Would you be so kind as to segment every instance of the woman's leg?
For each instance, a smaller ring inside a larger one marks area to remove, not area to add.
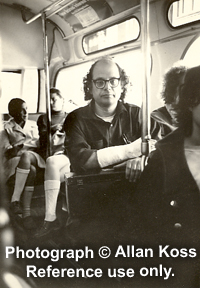
[[[48,158],[46,162],[45,177],[44,185],[45,189],[45,217],[44,222],[41,228],[35,233],[35,237],[37,238],[42,237],[48,235],[51,231],[56,230],[59,228],[59,224],[56,217],[56,212],[57,200],[60,189],[60,184],[64,179],[64,174],[65,172],[69,172],[70,166],[69,160],[67,156],[63,154],[59,155],[55,155]]]
[[[46,162],[45,177],[44,188],[45,186],[45,201],[46,205],[45,216],[45,221],[49,221],[51,222],[55,220],[56,218],[56,212],[57,200],[60,189],[60,184],[64,179],[64,173],[69,171],[70,167],[69,159],[66,155],[62,154],[63,155],[55,155],[48,158]]]
[[[32,197],[34,190],[34,182],[36,175],[36,167],[35,167],[32,165],[31,164],[30,171],[30,172],[27,179],[24,189],[22,201],[23,205],[23,218],[25,218],[29,216],[31,216],[31,203]]]
[[[19,163],[16,170],[15,182],[14,191],[11,200],[11,210],[17,215],[20,211],[19,202],[20,198],[25,186],[28,178],[29,180],[29,187],[34,187],[34,183],[35,175],[34,173],[30,173],[31,170],[31,166],[36,166],[36,160],[35,156],[27,151],[21,155]]]

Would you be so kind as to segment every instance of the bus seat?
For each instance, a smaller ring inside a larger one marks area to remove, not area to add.
[[[43,113],[29,113],[28,115],[28,119],[33,121],[37,122],[38,117],[42,114],[45,114]],[[2,113],[2,120],[4,121],[8,121],[10,119],[10,115],[8,113],[4,113],[3,115]]]
[[[118,244],[119,238],[124,239],[123,231],[127,224],[127,220],[129,216],[129,205],[134,197],[134,184],[125,179],[125,170],[117,171],[113,169],[107,169],[95,174],[80,175],[69,173],[71,174],[65,174],[66,200],[68,215],[66,226],[66,237],[69,239],[70,243],[76,247],[80,247],[80,245],[97,245],[96,248],[103,243],[109,243],[113,244],[116,240]]]
[[[105,169],[96,174],[90,174],[78,175],[74,173],[65,173],[66,197],[66,203],[68,212],[71,217],[86,217],[104,213],[104,208],[111,202],[112,206],[121,213],[130,195],[130,190],[133,190],[133,185],[129,181],[125,179],[125,171],[117,171],[113,169]]]

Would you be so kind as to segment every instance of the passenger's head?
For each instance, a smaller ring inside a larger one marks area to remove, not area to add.
[[[50,91],[50,101],[51,111],[54,112],[58,112],[63,110],[64,103],[64,99],[61,94],[61,93],[58,89],[54,88],[51,88]]]
[[[184,65],[178,64],[180,65],[175,64],[173,67],[168,70],[164,76],[162,93],[161,94],[162,98],[164,101],[166,108],[171,116],[176,122],[177,119],[177,104],[179,100],[179,87],[181,84],[186,71],[186,67]]]
[[[125,97],[127,91],[127,87],[129,80],[124,70],[116,63],[115,63],[111,57],[104,57],[94,63],[91,67],[87,75],[83,80],[85,96],[85,100],[93,99],[96,101],[100,102],[99,105],[109,105],[110,102],[117,101],[120,99],[123,101]],[[108,82],[104,80],[111,80]]]
[[[178,105],[179,111],[178,116],[179,124],[184,128],[186,136],[192,135],[191,134],[195,124],[196,125],[200,126],[200,66],[196,66],[198,67],[194,67],[187,70],[183,84],[180,90],[180,97]]]
[[[18,124],[22,124],[26,122],[28,118],[27,106],[25,101],[19,98],[14,98],[9,102],[8,107],[8,111],[9,113],[14,119]]]

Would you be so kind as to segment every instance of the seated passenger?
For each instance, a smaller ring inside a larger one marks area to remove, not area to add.
[[[10,101],[8,105],[8,109],[9,113],[12,118],[4,124],[4,135],[1,139],[1,144],[3,148],[4,152],[4,164],[5,168],[6,180],[7,182],[13,175],[14,177],[16,171],[16,176],[14,192],[11,199],[11,211],[15,214],[21,214],[22,212],[21,208],[19,203],[21,194],[24,190],[23,205],[23,217],[26,222],[28,218],[26,217],[30,215],[30,204],[32,196],[33,190],[33,180],[35,176],[35,166],[43,168],[45,165],[45,163],[41,156],[36,153],[38,145],[38,139],[39,137],[36,122],[28,120],[27,106],[24,100],[19,98],[15,98]],[[27,167],[22,166],[22,163],[27,154],[34,162],[34,166],[30,165]]]
[[[154,125],[155,123],[152,133],[152,137],[154,137],[154,133],[156,134],[158,139],[161,139],[171,132],[175,130],[178,126],[177,119],[177,104],[179,97],[178,93],[179,89],[180,84],[181,85],[184,74],[185,76],[186,67],[178,63],[168,70],[166,74],[164,75],[162,92],[161,93],[162,98],[164,101],[165,106],[162,107],[155,110],[151,113],[151,117],[155,120]]]
[[[64,99],[61,95],[59,90],[52,87],[50,91],[51,95],[51,112],[52,119],[51,124],[51,130],[53,145],[53,156],[48,157],[46,161],[45,176],[44,186],[45,194],[45,218],[43,223],[41,227],[36,232],[34,236],[38,238],[48,235],[52,230],[57,230],[59,227],[59,223],[56,216],[56,212],[57,200],[60,189],[60,185],[64,180],[64,175],[66,172],[70,172],[70,163],[68,157],[64,153],[64,142],[65,134],[63,130],[63,123],[67,114],[63,110]],[[41,115],[38,120],[38,124],[40,139],[40,146],[44,148],[43,153],[44,155],[46,151],[47,127],[47,120],[45,115]]]
[[[136,180],[140,172],[140,147],[141,143],[140,139],[141,133],[141,112],[139,107],[124,102],[127,89],[127,85],[129,81],[124,70],[109,57],[105,57],[97,61],[92,65],[88,74],[84,79],[84,84],[85,100],[92,100],[88,105],[75,110],[68,115],[64,124],[64,129],[66,133],[66,149],[74,172],[79,173],[98,171],[106,167],[110,167],[123,162],[127,161],[126,168],[126,177],[132,181]]]
[[[93,100],[85,107],[79,108],[69,114],[63,126],[66,133],[66,146],[70,161],[73,171],[79,173],[98,170],[105,167],[109,167],[131,159],[127,164],[126,173],[126,177],[131,180],[135,181],[140,172],[140,149],[141,123],[140,108],[134,105],[126,104],[124,102],[128,82],[128,78],[123,70],[110,58],[106,57],[93,64],[88,74],[84,79],[85,100]],[[60,174],[53,169],[51,175],[46,182],[48,186],[46,189],[46,197],[49,208],[46,207],[45,220],[40,230],[36,232],[35,237],[42,237],[58,227],[55,217],[56,201],[52,201],[52,197],[56,199],[58,192],[58,176],[56,181],[55,176]],[[54,182],[54,191],[52,188],[52,179]]]
[[[34,185],[35,175],[29,175],[30,166],[35,169],[35,170],[39,168],[45,168],[45,163],[47,152],[47,115],[40,115],[37,122],[39,131],[39,145],[38,154],[34,153],[34,154],[28,151],[23,153],[20,160],[17,170],[15,184],[14,192],[11,201],[19,203],[19,200],[25,186],[26,188],[28,180],[31,185],[29,183],[29,191],[34,191]],[[66,165],[69,167],[69,161],[67,157],[63,153],[63,147],[65,135],[62,129],[62,125],[66,116],[66,114],[63,110],[64,99],[61,95],[59,90],[54,88],[50,88],[51,122],[52,152],[55,155],[47,159],[47,163],[45,171],[45,179],[48,178],[49,167],[53,161],[55,162],[54,158],[58,157],[56,169],[59,171],[59,167],[63,168],[62,167]],[[23,197],[29,202],[29,206],[23,207],[23,212],[24,224],[25,228],[29,229],[33,228],[34,224],[30,214],[30,206],[32,193],[27,195],[30,197]],[[12,209],[14,213],[19,213],[16,208],[16,203],[12,205]],[[42,165],[35,160],[40,159]],[[54,189],[54,185],[49,185],[52,187],[49,189]],[[45,181],[45,190],[47,185]],[[65,161],[63,165],[63,163],[63,157]]]
[[[87,75],[83,80],[85,96],[85,100],[93,100],[85,107],[79,108],[68,114],[63,127],[66,133],[66,152],[70,160],[72,171],[78,173],[99,171],[103,168],[112,167],[123,162],[126,166],[126,177],[130,182],[134,182],[139,178],[141,170],[141,138],[141,109],[135,105],[124,103],[124,101],[129,81],[125,71],[109,57],[105,57],[95,62]],[[61,174],[56,170],[58,166],[53,164],[49,170],[49,174],[46,178],[46,205],[45,220],[42,227],[36,232],[35,237],[39,238],[48,234],[53,230],[57,229],[58,225],[55,212],[56,208],[56,201],[59,189],[59,180],[63,178],[64,169]]]
[[[183,85],[180,91],[180,98],[177,105],[178,111],[177,117],[179,124],[179,128],[156,143],[156,149],[150,157],[149,162],[141,176],[136,195],[138,200],[136,203],[138,220],[134,219],[135,215],[129,215],[133,220],[133,238],[138,235],[140,245],[149,245],[143,247],[149,247],[154,244],[156,245],[167,244],[177,248],[199,248],[200,234],[200,80],[200,65],[187,70]],[[188,281],[192,279],[184,277],[188,273],[187,268],[191,267],[190,273],[196,272],[194,271],[191,264],[200,259],[195,257],[194,261],[183,258],[181,266],[177,268],[177,274],[183,266],[183,273],[181,277]],[[172,287],[200,287],[187,284],[187,282],[183,286],[179,285]],[[136,231],[135,225],[139,224]],[[130,226],[127,232],[130,233]]]

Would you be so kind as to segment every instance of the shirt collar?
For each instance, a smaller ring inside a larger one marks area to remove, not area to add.
[[[12,118],[8,120],[4,125],[4,129],[10,129],[10,127],[13,131],[17,131],[23,133],[25,135],[23,130],[24,128],[23,128],[18,124],[15,122],[14,118]],[[29,120],[27,120],[24,126],[24,127],[27,125],[27,121]]]
[[[95,119],[99,119],[99,117],[97,117],[94,111],[94,107],[95,101],[93,100],[88,104],[87,108],[88,108],[84,116],[82,117],[86,118]],[[126,108],[122,102],[120,101],[119,100],[116,108],[116,113],[114,113],[118,116],[123,113],[128,113],[127,109]]]

